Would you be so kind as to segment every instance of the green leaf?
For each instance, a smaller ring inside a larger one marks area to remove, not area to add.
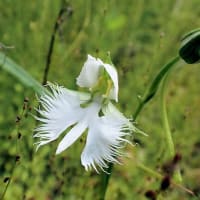
[[[144,104],[148,102],[149,100],[153,98],[157,91],[162,80],[169,71],[173,66],[175,64],[179,61],[180,57],[178,56],[174,58],[170,61],[170,62],[163,66],[159,72],[155,77],[152,82],[149,88],[144,96],[144,97],[142,101]]]
[[[45,92],[47,92],[47,90],[36,80],[27,72],[19,65],[17,64],[3,53],[0,52],[0,67],[4,70],[8,72],[10,74],[15,77],[25,86],[31,88],[37,93],[40,95]]]

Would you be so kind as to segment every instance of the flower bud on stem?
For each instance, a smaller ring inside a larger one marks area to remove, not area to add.
[[[200,62],[200,28],[195,30],[194,30],[186,34],[182,39],[181,48],[180,46],[179,54],[180,56],[186,63],[191,64],[197,63]]]

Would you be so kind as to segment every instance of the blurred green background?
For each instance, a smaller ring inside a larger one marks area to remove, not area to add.
[[[179,48],[182,35],[200,25],[200,7],[199,0],[129,0],[119,1],[115,0],[85,1],[77,0],[67,2],[69,7],[72,11],[72,15],[64,14],[63,19],[56,37],[48,80],[72,89],[76,89],[75,80],[88,54],[100,57],[110,51],[113,62],[118,70],[120,87],[118,107],[129,117],[133,114],[138,103],[137,96],[141,95],[159,69],[173,57],[177,54]],[[84,138],[77,142],[71,147],[60,155],[54,156],[58,141],[40,148],[37,153],[33,144],[36,140],[32,138],[34,128],[37,124],[30,113],[35,114],[33,107],[37,107],[37,100],[34,91],[26,88],[16,79],[0,68],[0,196],[6,187],[5,178],[10,177],[13,170],[16,154],[21,157],[15,168],[5,196],[6,200],[16,199],[37,200],[67,200],[98,199],[101,184],[100,179],[101,175],[91,172],[86,172],[80,163],[80,155],[84,145]],[[51,36],[58,13],[65,1],[37,0],[32,1],[14,0],[0,0],[0,42],[9,46],[14,46],[14,49],[5,49],[4,52],[39,81],[42,82],[47,54]],[[200,100],[200,65],[187,65],[182,62],[172,75],[170,81],[167,97],[167,105],[170,123],[176,149],[182,156],[180,166],[183,178],[182,185],[200,194],[200,143],[199,128],[200,114],[199,110]],[[140,161],[149,167],[162,174],[161,168],[167,161],[165,155],[167,151],[163,130],[160,107],[160,92],[154,99],[147,105],[138,118],[136,125],[150,136],[135,135],[139,144],[135,146],[127,146],[126,150],[128,157],[122,159],[123,165],[115,165],[106,196],[106,200],[113,200],[124,199],[145,200],[145,192],[149,190],[157,190],[161,185],[159,180],[137,167],[136,162]],[[178,187],[172,185],[170,189],[160,195],[159,199],[174,200],[197,199]],[[22,114],[24,97],[29,98],[28,114],[24,113],[20,125],[16,125],[16,116]],[[17,137],[21,132],[21,139]]]

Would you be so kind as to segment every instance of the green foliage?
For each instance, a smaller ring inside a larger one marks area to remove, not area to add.
[[[25,71],[32,75],[38,82],[42,82],[44,69],[51,36],[56,18],[63,1],[38,0],[32,1],[19,1],[1,0],[0,5],[0,43],[15,47],[11,49],[1,48],[0,61],[1,67],[3,53],[25,69],[18,68],[13,62],[9,60],[10,65],[3,65],[10,73],[0,68],[0,155],[0,196],[3,192],[6,185],[4,181],[6,177],[10,178],[17,154],[21,157],[17,163],[5,196],[5,200],[15,199],[38,200],[50,199],[61,200],[67,199],[71,200],[78,199],[98,199],[100,189],[100,175],[93,172],[85,172],[80,163],[80,155],[84,145],[85,137],[60,155],[54,156],[58,141],[40,148],[36,153],[34,144],[36,140],[32,138],[35,121],[31,114],[36,114],[33,108],[38,106],[34,90],[22,84],[19,79],[31,87],[35,81],[26,75]],[[188,1],[178,0],[156,0],[152,1],[136,0],[115,1],[117,0],[83,1],[69,1],[73,14],[69,16],[65,14],[56,38],[48,80],[72,89],[76,89],[75,80],[88,53],[97,56],[105,55],[107,51],[111,51],[111,58],[119,73],[120,84],[119,105],[127,116],[132,116],[138,103],[137,95],[142,95],[162,66],[178,53],[181,38],[183,34],[199,26],[198,16],[200,11],[199,0]],[[106,200],[115,199],[130,199],[145,200],[145,192],[149,190],[157,190],[160,186],[161,180],[146,172],[139,167],[136,163],[141,162],[158,172],[163,173],[161,169],[166,162],[166,142],[164,138],[159,101],[159,90],[156,96],[144,109],[137,119],[138,126],[150,136],[146,137],[139,134],[133,136],[138,145],[125,147],[128,156],[122,159],[123,165],[115,165],[106,196]],[[183,155],[179,166],[183,172],[183,180],[181,184],[199,193],[200,180],[199,163],[199,120],[200,116],[199,107],[200,96],[199,92],[200,68],[198,64],[189,67],[183,64],[172,75],[167,95],[167,108],[176,151]],[[170,189],[162,193],[160,197],[167,200],[176,199],[197,199],[173,184]],[[15,120],[17,115],[21,116],[20,123],[16,124]],[[23,103],[25,96],[29,99],[28,103]],[[10,76],[12,72],[16,76]],[[20,132],[22,137],[18,138]]]
[[[21,81],[21,83],[25,86],[29,87],[35,91],[37,93],[41,95],[41,94],[45,92],[45,90],[43,86],[38,82],[30,75],[20,66],[15,63],[9,58],[4,54],[0,53],[0,61],[2,69],[3,69]]]
[[[158,74],[155,77],[150,85],[150,86],[147,91],[147,92],[143,98],[142,100],[144,104],[148,102],[148,101],[152,99],[158,90],[161,82],[162,82],[163,79],[170,70],[171,69],[172,69],[179,59],[179,57],[177,57],[175,58],[171,61],[162,67]]]

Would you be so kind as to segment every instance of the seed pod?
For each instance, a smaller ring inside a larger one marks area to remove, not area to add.
[[[20,122],[21,119],[20,116],[17,116],[15,121],[16,123]]]
[[[175,164],[178,164],[179,161],[181,161],[182,155],[180,153],[176,153],[174,157],[172,162]]]
[[[19,131],[18,133],[18,137],[17,135],[18,139],[20,139],[22,135]]]
[[[155,191],[151,190],[149,190],[145,192],[145,196],[149,199],[152,200],[156,200],[157,195]]]
[[[18,155],[16,155],[15,160],[17,163],[20,159],[20,156]]]
[[[162,181],[160,186],[160,190],[163,191],[169,188],[171,180],[170,179],[170,175],[169,177],[168,175],[164,177]]]
[[[185,35],[182,39],[181,48],[180,46],[179,53],[180,57],[187,63],[189,64],[193,64],[199,62],[200,62],[200,29],[195,29],[197,30],[194,30]]]
[[[3,181],[5,183],[7,183],[10,179],[10,177],[5,177]]]

